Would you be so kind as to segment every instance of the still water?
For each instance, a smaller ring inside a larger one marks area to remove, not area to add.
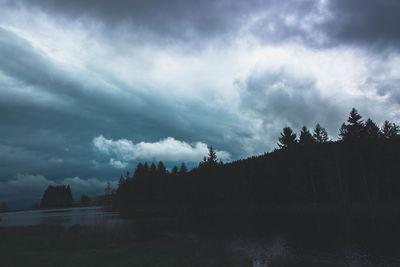
[[[337,266],[344,266],[359,267],[364,266],[400,266],[400,250],[393,247],[390,252],[380,250],[358,241],[325,238],[323,242],[308,240],[305,238],[298,239],[287,233],[279,233],[263,235],[257,234],[238,234],[223,236],[223,242],[228,249],[232,251],[238,251],[248,256],[252,259],[254,267],[263,266],[267,266],[270,259],[276,256],[286,256],[318,262],[323,266],[327,263]],[[66,226],[71,226],[76,224],[87,225],[92,225],[97,223],[106,221],[109,226],[129,225],[129,227],[139,222],[151,223],[153,227],[161,227],[167,225],[174,225],[175,220],[157,218],[134,220],[121,218],[118,212],[107,212],[102,210],[102,207],[85,207],[83,208],[74,208],[24,211],[1,213],[0,227],[15,226],[24,226],[44,224],[60,224]],[[199,239],[203,238],[201,234],[189,230],[189,232],[185,231],[185,236],[192,238]],[[171,227],[172,231],[171,235],[181,235],[183,231],[176,225]],[[385,244],[375,244],[382,247]]]
[[[0,227],[5,226],[25,226],[45,224],[60,224],[66,226],[71,226],[75,224],[90,225],[105,219],[111,225],[122,223],[125,221],[120,218],[118,212],[106,212],[102,210],[102,207],[79,207],[77,208],[56,209],[40,210],[18,211],[14,212],[0,213]]]

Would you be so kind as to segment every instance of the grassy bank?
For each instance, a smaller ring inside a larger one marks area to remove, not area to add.
[[[0,255],[2,266],[251,266],[251,261],[246,257],[225,251],[222,246],[181,238],[170,238],[158,233],[146,233],[146,229],[114,229],[110,229],[104,224],[100,223],[92,227],[80,226],[66,227],[45,225],[26,227],[14,227],[0,228]]]

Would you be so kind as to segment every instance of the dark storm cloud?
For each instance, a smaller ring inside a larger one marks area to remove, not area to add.
[[[10,166],[3,169],[1,174],[4,179],[17,172],[42,174],[57,178],[79,175],[85,177],[96,175],[104,178],[110,175],[116,176],[108,158],[102,157],[94,153],[91,144],[93,138],[102,134],[108,138],[128,138],[136,142],[146,141],[153,142],[169,136],[188,142],[204,141],[218,147],[225,145],[221,134],[229,132],[233,135],[242,135],[247,133],[237,127],[236,119],[225,112],[208,106],[204,103],[178,103],[161,95],[146,93],[130,88],[110,77],[108,81],[120,89],[118,95],[108,88],[92,88],[83,82],[81,77],[75,76],[54,64],[50,59],[32,47],[29,43],[10,32],[0,28],[0,53],[9,56],[0,62],[0,71],[6,81],[1,84],[0,115],[1,127],[0,143],[4,148],[0,154],[2,161]],[[94,158],[100,163],[100,167],[91,163]],[[218,116],[225,117],[222,124]],[[238,149],[233,146],[233,152]]]
[[[382,0],[378,1],[374,0],[337,0],[328,2],[328,8],[334,17],[329,20],[322,26],[322,30],[326,32],[332,43],[337,45],[343,44],[366,45],[374,47],[380,47],[398,49],[400,42],[400,18],[399,14],[400,8],[400,2],[396,0]]]
[[[243,22],[249,12],[260,5],[259,1],[248,1],[252,3],[236,1],[193,1],[179,0],[165,1],[161,0],[145,1],[109,1],[103,0],[73,1],[43,1],[21,1],[23,6],[29,8],[38,8],[48,13],[53,13],[71,19],[95,19],[98,23],[107,28],[111,27],[110,34],[115,30],[115,26],[122,24],[130,29],[126,34],[131,35],[148,32],[167,37],[188,40],[194,38],[198,41],[198,36],[213,36],[237,30],[238,25]]]
[[[400,8],[400,2],[396,0],[332,0],[278,1],[274,0],[264,1],[255,0],[243,1],[214,1],[210,0],[200,1],[177,0],[169,1],[156,0],[152,1],[111,1],[102,0],[70,1],[58,0],[54,1],[40,0],[32,1],[21,1],[13,7],[22,6],[29,9],[39,9],[47,13],[56,14],[68,20],[81,20],[85,23],[90,23],[93,19],[96,24],[108,28],[107,35],[117,34],[121,37],[122,33],[115,30],[116,26],[122,25],[129,30],[123,32],[125,39],[138,38],[142,41],[148,41],[141,34],[154,34],[167,39],[157,41],[162,43],[179,40],[192,43],[198,42],[202,43],[208,39],[231,40],[232,35],[243,34],[243,28],[267,43],[278,43],[290,41],[299,41],[314,47],[329,47],[346,44],[359,45],[366,47],[398,48],[400,37],[399,29],[400,19],[398,15]]]

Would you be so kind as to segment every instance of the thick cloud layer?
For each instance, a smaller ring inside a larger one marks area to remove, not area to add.
[[[21,173],[25,173],[39,184],[44,184],[42,177],[55,183],[67,182],[65,177],[80,177],[76,187],[85,187],[83,182],[94,176],[100,181],[117,180],[121,172],[134,169],[138,161],[164,160],[171,165],[190,160],[193,167],[206,154],[208,145],[217,150],[221,159],[233,160],[275,149],[280,130],[288,125],[298,131],[303,124],[311,128],[318,122],[325,126],[333,140],[337,137],[338,129],[352,107],[357,107],[363,116],[372,118],[379,124],[386,119],[399,123],[400,119],[400,99],[399,2],[395,0],[373,1],[350,0],[230,1],[193,0],[153,1],[94,1],[0,0],[0,182],[12,181]],[[13,194],[3,195],[6,200],[22,194],[10,189]]]
[[[175,0],[166,2],[161,0],[149,1],[138,0],[132,1],[121,0],[112,2],[103,0],[71,1],[58,0],[54,1],[39,0],[27,1],[6,1],[11,6],[32,11],[39,10],[47,14],[54,14],[68,20],[80,20],[84,23],[94,22],[101,27],[108,28],[107,33],[112,35],[117,29],[126,33],[135,41],[146,41],[141,37],[146,36],[152,40],[158,36],[167,40],[165,44],[179,40],[186,42],[192,40],[203,43],[204,40],[224,38],[231,40],[236,36],[248,32],[266,42],[285,42],[289,40],[300,40],[310,45],[319,46],[327,46],[349,44],[398,49],[398,45],[400,40],[398,12],[400,4],[397,0],[385,0],[381,1],[369,0],[310,0],[298,1],[294,0],[286,1],[269,0],[265,1],[253,0],[241,1],[223,0],[219,1],[207,0],[202,1],[188,0]]]

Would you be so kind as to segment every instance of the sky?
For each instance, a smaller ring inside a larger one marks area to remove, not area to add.
[[[196,166],[211,145],[217,152],[218,157],[226,162],[270,151],[277,147],[277,140],[283,127],[290,125],[297,133],[304,124],[311,129],[318,123],[326,128],[332,140],[337,139],[339,126],[345,121],[352,107],[356,107],[364,118],[371,118],[380,125],[385,119],[400,123],[400,2],[396,0],[229,0],[148,0],[144,1],[68,0],[0,0],[0,143],[0,200],[15,206],[38,201],[48,184],[70,184],[76,198],[83,193],[94,195],[103,193],[108,180],[115,187],[121,173],[133,170],[138,162],[162,160],[168,167],[185,162],[190,166]]]

